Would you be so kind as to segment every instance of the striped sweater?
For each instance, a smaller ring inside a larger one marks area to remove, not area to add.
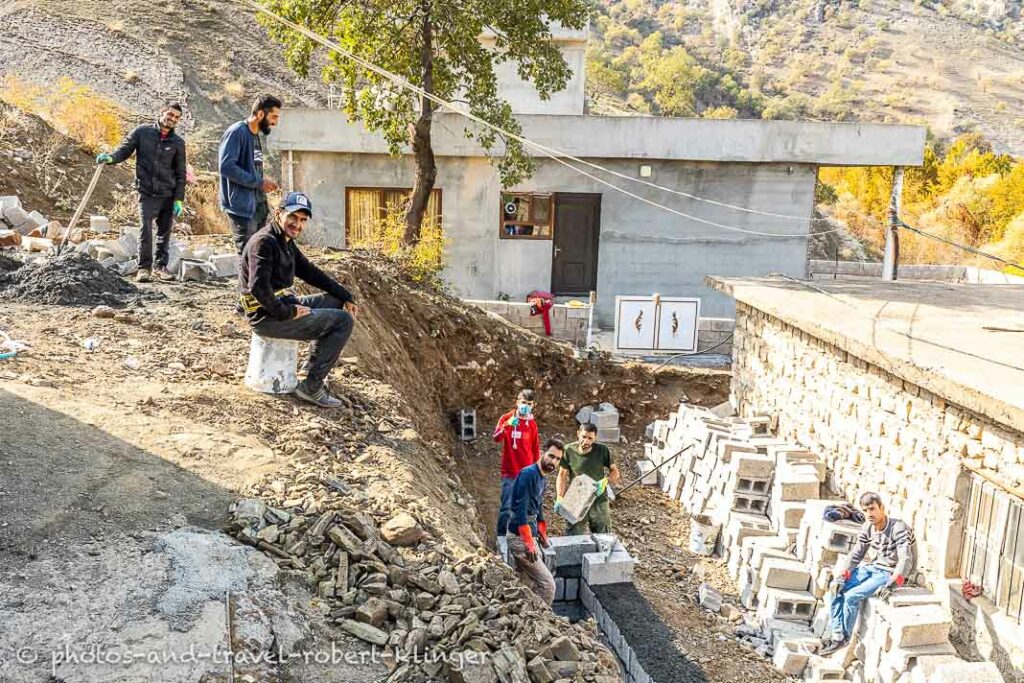
[[[907,577],[915,570],[916,558],[915,536],[912,529],[905,522],[889,517],[883,530],[878,530],[871,522],[867,522],[862,528],[851,556],[849,570],[853,570],[863,561],[869,549],[874,551],[874,566],[890,571],[897,576]]]

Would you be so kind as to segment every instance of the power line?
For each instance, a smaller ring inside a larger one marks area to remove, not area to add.
[[[967,252],[999,262],[1018,269],[1024,272],[1024,267],[1022,265],[982,251],[973,247],[956,242],[913,227],[899,219],[899,226],[917,234],[934,240],[939,241]]]
[[[632,180],[638,180],[584,160],[558,149],[547,146],[506,130],[456,106],[397,75],[343,48],[339,45],[308,29],[267,9],[254,0],[241,0],[255,9],[328,49],[337,52],[368,70],[421,97],[510,139],[542,152],[546,156],[580,174],[612,190],[692,221],[726,230],[770,238],[789,239],[807,239],[811,233],[781,233],[752,230],[724,224],[694,216],[633,193],[572,165],[566,159]],[[773,214],[708,200],[712,203],[766,215]],[[810,217],[802,218],[777,213],[776,217],[797,218],[802,221],[816,220]],[[813,233],[819,235],[843,231],[843,227],[830,230]],[[695,199],[695,195],[685,195]]]

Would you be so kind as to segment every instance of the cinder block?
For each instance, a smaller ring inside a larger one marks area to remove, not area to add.
[[[235,277],[238,273],[238,256],[235,254],[219,254],[213,256],[209,259],[216,271],[217,276],[222,278]]]
[[[918,660],[911,672],[911,683],[1003,683],[1004,680],[995,664],[991,662],[967,662],[956,657],[946,656],[924,657]]]
[[[734,454],[731,463],[733,471],[736,477],[742,478],[759,479],[770,479],[775,471],[775,460],[768,456],[756,453],[744,452]]]
[[[658,486],[658,472],[654,471],[655,465],[649,460],[637,460],[637,466],[640,474],[642,486]]]
[[[850,553],[856,543],[861,530],[861,525],[851,521],[845,520],[837,522],[830,522],[822,520],[821,534],[826,548],[838,553]]]
[[[759,607],[758,616],[763,619],[779,619],[809,623],[814,616],[817,605],[817,599],[811,593],[804,591],[791,591],[762,586],[758,596]]]
[[[561,578],[555,578],[555,590],[554,601],[565,601],[565,579]]]
[[[582,564],[584,554],[598,551],[596,545],[589,535],[579,536],[560,536],[550,537],[550,549],[555,553],[555,567],[574,566]]]
[[[599,428],[596,436],[596,440],[601,443],[618,443],[621,439],[621,431],[619,427],[612,427],[610,428]]]
[[[950,613],[940,605],[924,605],[922,606],[894,608],[886,612],[885,619],[890,623],[890,636],[894,646],[904,648],[942,643],[948,641],[952,620]]]
[[[2,212],[3,218],[5,222],[17,231],[28,222],[28,213],[19,205],[6,206]]]
[[[109,219],[105,216],[98,215],[90,216],[90,230],[94,232],[106,233],[111,231],[111,227]]]
[[[776,475],[773,491],[773,498],[781,502],[788,501],[804,501],[819,498],[821,484],[815,474],[797,473],[788,472]]]
[[[781,529],[798,529],[806,511],[806,503],[802,501],[780,501],[776,504],[773,500],[769,510],[769,516],[774,527]]]
[[[812,577],[803,563],[795,559],[786,559],[774,557],[768,557],[763,561],[760,571],[762,585],[772,588],[795,591],[808,591]]]
[[[770,492],[770,479],[759,479],[739,476],[734,479],[734,490],[738,493],[752,494],[762,496],[767,496]]]
[[[713,612],[720,612],[724,600],[721,594],[707,583],[702,583],[698,588],[698,596],[699,604],[706,609]]]
[[[776,668],[784,674],[792,676],[798,676],[802,675],[813,653],[812,649],[806,645],[794,644],[792,647],[784,642],[780,646],[776,647],[773,662]]]
[[[580,579],[576,578],[565,578],[565,601],[575,601],[579,599]]]
[[[721,439],[716,443],[718,458],[723,463],[730,464],[735,456],[739,454],[757,454],[757,448],[750,446],[746,441],[736,441],[728,439]]]
[[[587,553],[583,557],[583,577],[589,585],[602,585],[618,583],[631,583],[633,568],[636,562],[625,549],[615,549],[609,558],[606,552]]]
[[[571,524],[576,524],[585,517],[596,497],[595,481],[583,473],[575,477],[569,487],[563,499],[559,514]]]
[[[816,655],[809,658],[805,675],[805,680],[810,682],[817,683],[828,681],[841,681],[845,680],[845,668],[840,664]]]
[[[499,536],[497,539],[498,552],[503,561],[510,566],[514,566],[513,559],[510,554],[507,543],[507,539],[503,536]]]
[[[593,411],[590,415],[590,422],[596,426],[598,430],[615,428],[619,426],[619,413],[612,407],[609,411],[608,406],[604,406],[599,410]]]
[[[769,501],[768,496],[763,496],[737,493],[733,498],[731,509],[736,511],[749,513],[762,514],[766,513]]]

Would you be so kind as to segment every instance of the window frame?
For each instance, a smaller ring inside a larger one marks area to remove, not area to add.
[[[344,186],[345,208],[345,249],[351,249],[350,243],[351,227],[351,204],[349,200],[349,193],[358,191],[369,192],[376,192],[381,193],[383,199],[384,194],[390,192],[401,192],[412,193],[413,187],[377,186]],[[436,193],[438,210],[438,219],[443,222],[443,189],[439,187],[434,187],[431,191],[432,194]],[[379,209],[384,210],[387,206],[379,206]]]
[[[556,193],[550,192],[517,192],[501,190],[499,194],[498,212],[499,216],[499,238],[507,240],[553,240],[556,227],[555,222],[555,201]],[[548,220],[546,225],[549,229],[549,235],[505,235],[505,226],[510,225],[523,225],[536,226],[545,224],[532,221],[535,209],[534,198],[546,197],[548,206]],[[518,197],[526,197],[530,199],[530,220],[526,221],[512,220],[506,220],[504,212],[504,200],[505,196]]]
[[[974,582],[980,577],[982,596],[989,601],[1002,613],[1019,625],[1024,623],[1024,585],[1018,584],[1014,593],[1014,582],[1024,578],[1024,500],[982,476],[972,472],[964,507],[965,512],[959,571],[960,578]]]

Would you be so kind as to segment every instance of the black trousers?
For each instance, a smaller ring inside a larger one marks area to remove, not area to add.
[[[168,263],[168,252],[174,220],[173,206],[174,202],[173,196],[165,197],[154,197],[140,194],[139,199],[141,227],[138,246],[138,261],[140,270],[151,270],[154,266],[153,243],[153,232],[156,232],[156,250],[155,263],[157,268],[165,268]]]
[[[281,321],[272,319],[265,319],[253,326],[253,330],[262,337],[311,341],[308,371],[305,383],[308,388],[315,389],[321,385],[336,363],[353,330],[354,320],[337,299],[327,294],[298,297],[299,303],[311,309],[311,313],[301,318]]]
[[[241,255],[245,245],[255,232],[265,226],[269,215],[265,205],[257,205],[256,212],[253,218],[245,218],[231,214],[227,214],[232,224],[232,231],[237,253]]]

